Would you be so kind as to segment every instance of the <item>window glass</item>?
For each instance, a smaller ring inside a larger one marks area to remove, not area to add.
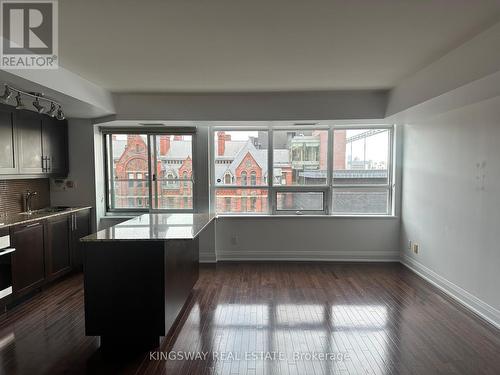
[[[324,196],[323,192],[297,192],[277,192],[277,197],[276,202],[278,211],[323,211],[324,207]]]
[[[261,186],[267,184],[268,164],[268,153],[267,149],[268,139],[268,131],[225,131],[219,130],[214,132],[214,153],[215,157],[214,164],[215,184],[219,186],[227,185],[246,186]]]
[[[156,198],[154,208],[161,209],[189,210],[193,208],[193,185],[191,179],[193,173],[192,152],[192,135],[155,135],[156,153],[156,175],[155,190]]]
[[[333,212],[336,214],[389,214],[389,190],[385,188],[334,188],[333,193]]]
[[[109,142],[113,154],[108,156],[108,164],[110,168],[108,187],[109,187],[108,196],[109,204],[111,208],[124,209],[146,209],[145,200],[149,195],[149,184],[142,181],[140,177],[147,172],[148,168],[147,135],[143,134],[114,134],[110,136]]]
[[[388,170],[389,147],[390,133],[388,129],[335,129],[334,134],[333,182],[335,185],[372,184],[387,184],[389,175]]]
[[[327,181],[328,147],[328,130],[278,130],[273,132],[273,175],[274,173],[273,185],[325,185]]]
[[[216,191],[216,200],[215,198],[216,210],[219,213],[231,213],[235,214],[242,213],[268,213],[268,189],[230,189],[218,188]]]

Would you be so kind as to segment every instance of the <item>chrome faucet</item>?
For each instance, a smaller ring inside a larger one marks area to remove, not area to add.
[[[27,213],[31,213],[32,211],[32,199],[33,197],[38,195],[39,194],[35,191],[31,191],[29,189],[26,193],[25,198],[25,208]]]

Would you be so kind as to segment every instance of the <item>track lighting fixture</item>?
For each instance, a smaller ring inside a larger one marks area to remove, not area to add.
[[[11,86],[5,83],[5,89],[3,95],[0,96],[0,101],[8,104],[13,94],[17,93],[15,97],[15,109],[26,109],[26,106],[23,101],[23,96],[26,97],[34,99],[32,104],[38,113],[45,113],[49,116],[57,118],[59,120],[64,120],[65,116],[61,104],[49,98],[44,97],[44,93],[32,92],[28,92]],[[42,102],[45,101],[46,105]],[[48,106],[50,103],[50,109]]]
[[[59,106],[59,109],[58,107],[56,118],[59,120],[64,120],[65,118],[65,116],[62,110],[61,106]]]
[[[12,96],[12,92],[7,84],[6,86],[5,84],[5,90],[3,95],[1,97],[0,95],[0,100],[5,103],[7,103],[11,97]]]
[[[47,111],[47,115],[51,117],[55,117],[57,109],[54,103],[55,102],[51,102],[51,106],[48,112]]]
[[[44,113],[46,109],[43,105],[41,105],[38,96],[33,103],[33,107],[36,109],[38,113]]]
[[[16,99],[16,104],[15,108],[19,110],[20,109],[25,109],[25,106],[23,102],[22,103],[22,98],[20,93],[18,92],[15,99]]]

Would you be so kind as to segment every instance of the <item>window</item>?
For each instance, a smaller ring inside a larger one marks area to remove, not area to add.
[[[327,185],[328,143],[328,130],[285,130],[283,131],[277,130],[273,132],[273,169],[276,177],[274,185],[285,185],[289,186],[306,185]]]
[[[107,187],[107,208],[112,211],[117,210],[141,211],[156,210],[172,210],[191,211],[193,207],[193,183],[191,179],[193,163],[193,134],[137,134],[109,133],[105,132]]]
[[[134,186],[134,173],[128,173],[128,184],[129,188],[133,188]]]
[[[335,155],[333,161],[333,203],[332,212],[339,214],[389,214],[391,207],[390,200],[392,188],[390,168],[391,150],[391,129],[377,128],[366,128],[364,129],[339,129],[334,131],[334,137]]]
[[[252,171],[250,175],[250,185],[252,186],[256,186],[257,184],[256,180],[257,182],[256,172],[254,171]]]
[[[267,184],[268,158],[268,130],[251,130],[247,131],[237,130],[215,130],[214,135],[214,166],[215,204],[217,213],[246,213],[250,212],[261,213],[267,213],[269,208]]]
[[[333,125],[320,127],[267,128],[229,129],[215,128],[213,134],[214,155],[213,182],[214,209],[218,213],[326,214],[349,215],[389,215],[392,211],[392,150],[393,126],[346,127]]]

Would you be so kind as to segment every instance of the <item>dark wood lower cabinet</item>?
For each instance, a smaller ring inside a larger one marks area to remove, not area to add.
[[[75,269],[83,269],[83,244],[79,240],[83,237],[87,236],[91,231],[90,210],[84,210],[82,211],[75,212],[71,218],[72,222],[72,229],[71,244],[72,266]]]
[[[68,272],[71,270],[70,241],[71,236],[70,219],[67,215],[53,217],[45,220],[45,253],[46,275],[47,281],[51,280]]]
[[[12,257],[13,293],[18,296],[22,295],[42,285],[45,279],[44,242],[44,229],[43,222],[36,222],[18,226],[11,229],[11,241],[16,250]]]
[[[82,270],[82,246],[79,239],[89,234],[91,230],[90,221],[90,209],[75,212],[42,219],[38,221],[22,225],[18,225],[10,228],[11,244],[17,250],[12,254],[13,301],[16,302],[18,298],[38,289],[47,283],[55,280],[74,270]]]

